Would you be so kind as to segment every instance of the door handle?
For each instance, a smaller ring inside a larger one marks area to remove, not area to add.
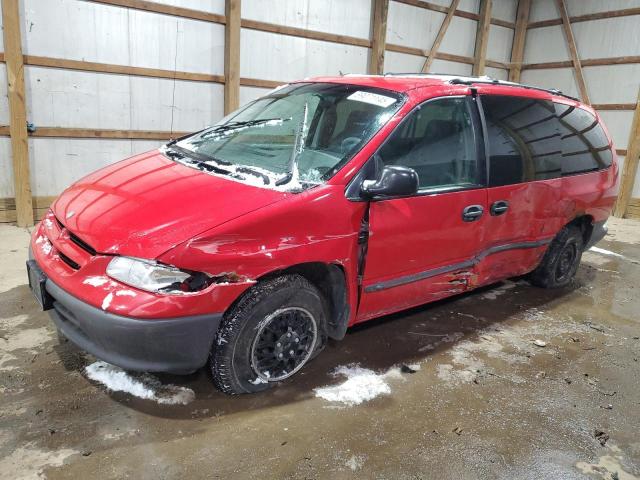
[[[471,222],[479,219],[483,215],[484,209],[481,205],[472,205],[465,207],[462,214],[462,218],[464,222]]]
[[[500,200],[493,203],[490,208],[490,214],[493,216],[498,216],[503,214],[508,210],[509,206],[508,202],[503,200]]]

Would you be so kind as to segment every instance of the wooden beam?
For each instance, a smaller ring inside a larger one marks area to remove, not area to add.
[[[178,17],[215,23],[222,24],[226,23],[225,16],[217,14],[186,8],[176,6],[166,5],[150,1],[142,0],[88,0],[96,3],[121,7],[143,11],[168,15]]]
[[[586,84],[583,74],[582,68],[574,37],[572,31],[570,22],[564,0],[556,0],[557,7],[560,12],[562,20],[562,25],[564,30],[565,36],[570,52],[578,87],[581,94],[582,100],[585,103],[590,104],[590,101]]]
[[[372,32],[371,46],[369,58],[369,74],[382,74],[384,70],[384,61],[386,40],[387,20],[388,14],[389,0],[373,0],[371,16],[372,26],[371,30]]]
[[[146,77],[184,80],[191,81],[219,83],[224,83],[224,76],[208,74],[168,70],[120,65],[74,60],[63,59],[28,55],[24,55],[24,63],[31,66],[35,66],[83,71],[115,74],[130,75]]]
[[[637,101],[630,132],[625,159],[621,176],[618,198],[613,212],[614,216],[622,218],[624,216],[631,197],[637,174],[640,155],[640,88],[639,88]]]
[[[0,136],[10,136],[10,131],[9,126],[3,126],[5,125],[1,126],[0,127]]]
[[[2,52],[0,52],[0,62],[3,62],[4,64],[5,60],[4,53]]]
[[[575,23],[605,19],[629,16],[640,15],[640,8],[636,7],[637,8],[632,8],[610,11],[601,12],[569,17],[570,23]],[[553,19],[529,23],[528,29],[539,28],[558,25],[562,25],[562,18]]]
[[[28,226],[33,225],[33,211],[30,181],[27,124],[25,98],[24,69],[22,50],[19,9],[18,0],[2,0],[3,33],[5,54],[10,120],[9,128],[11,141],[14,182],[18,226]]]
[[[83,138],[106,139],[152,140],[167,140],[185,135],[190,132],[151,131],[137,130],[92,129],[88,128],[45,127],[39,127],[30,136],[38,138]]]
[[[241,77],[240,80],[240,85],[245,86],[261,88],[268,88],[272,89],[283,85],[289,82],[284,81],[278,81],[258,79],[249,78]]]
[[[241,26],[242,28],[303,38],[321,41],[331,42],[341,44],[363,47],[367,48],[371,46],[371,41],[367,39],[312,30],[269,23],[260,21],[245,19],[241,19]]]
[[[511,67],[509,71],[509,75],[508,80],[514,82],[520,82],[524,52],[527,27],[530,12],[531,0],[519,0],[517,11],[516,26],[513,38],[511,57]]]
[[[435,58],[435,55],[438,51],[455,12],[459,4],[460,0],[452,0],[451,4],[443,21],[429,53],[422,67],[422,73],[428,73]]]
[[[629,104],[591,104],[591,107],[597,110],[612,111],[632,111],[636,109],[636,104],[631,103]]]
[[[225,0],[225,15],[226,19],[225,34],[224,59],[225,82],[224,93],[224,111],[225,115],[231,113],[239,108],[240,81],[240,41],[241,19],[241,0]]]
[[[622,57],[596,58],[597,59],[585,59],[581,60],[582,67],[604,66],[628,64],[635,64],[640,63],[640,56],[624,56]],[[549,62],[526,64],[523,65],[523,70],[528,69],[542,69],[565,68],[569,68],[573,66],[572,61],[559,61],[557,62]]]
[[[489,34],[491,13],[492,0],[480,0],[480,13],[476,33],[476,38],[474,54],[474,61],[472,71],[472,75],[484,75],[486,63],[486,54]]]

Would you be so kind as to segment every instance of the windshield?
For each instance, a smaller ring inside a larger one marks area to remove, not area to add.
[[[350,85],[323,83],[304,83],[284,86],[257,100],[205,130],[167,145],[163,152],[173,159],[213,174],[228,175],[238,180],[257,185],[286,190],[299,190],[325,181],[347,162],[400,107],[403,98],[400,94],[381,89]]]

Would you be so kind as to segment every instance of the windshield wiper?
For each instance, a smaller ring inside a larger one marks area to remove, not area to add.
[[[307,127],[308,103],[305,102],[302,118],[295,136],[293,148],[286,174],[275,183],[276,186],[281,186],[291,182],[298,183],[298,176],[299,178],[297,159],[304,149],[304,147],[308,131]]]
[[[207,138],[210,134],[214,134],[226,132],[232,130],[265,124],[272,123],[275,125],[279,125],[291,119],[289,118],[268,118],[266,119],[257,119],[253,120],[229,122],[222,125],[212,127],[201,134],[201,138]]]
[[[194,160],[197,168],[218,174],[227,175],[235,178],[244,179],[241,174],[250,174],[259,178],[267,185],[271,183],[271,179],[265,174],[259,171],[243,165],[233,167],[233,164],[217,158],[195,152],[180,146],[166,144],[164,153],[171,157],[176,157],[180,159],[188,158]],[[232,169],[221,168],[217,165],[232,167]]]

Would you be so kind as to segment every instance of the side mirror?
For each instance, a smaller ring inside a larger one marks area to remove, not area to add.
[[[364,180],[361,187],[361,194],[367,198],[382,197],[409,196],[418,192],[418,176],[415,170],[409,167],[393,165],[388,165],[383,168],[377,180]]]

